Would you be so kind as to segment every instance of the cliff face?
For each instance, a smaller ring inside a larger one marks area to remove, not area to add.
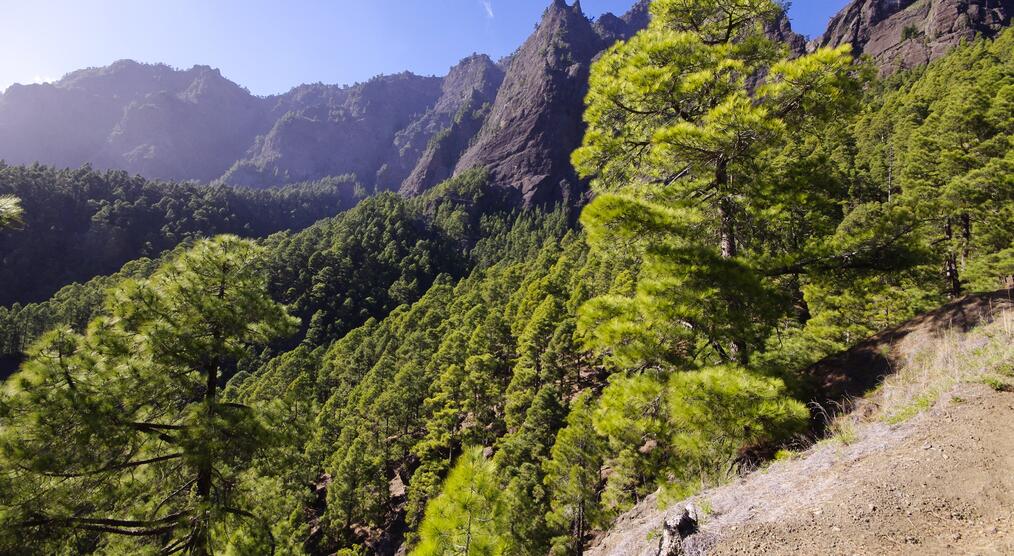
[[[183,80],[174,88],[148,92],[125,106],[119,120],[106,138],[95,160],[102,166],[128,169],[133,173],[159,178],[186,177],[203,181],[210,181],[222,175],[232,161],[243,155],[252,137],[260,133],[267,123],[264,112],[265,102],[225,78],[216,70],[206,67],[198,67],[190,71],[192,79]]]
[[[590,60],[615,41],[628,38],[648,24],[648,0],[640,0],[624,17],[605,14],[594,23],[584,16],[579,5],[553,0],[537,29],[515,54],[498,64],[483,55],[472,55],[453,67],[445,77],[422,77],[407,73],[378,77],[350,87],[316,84],[299,86],[282,95],[258,98],[205,65],[184,70],[123,60],[106,67],[75,71],[54,84],[14,86],[0,96],[0,158],[10,163],[41,163],[73,167],[88,163],[100,168],[121,169],[153,178],[209,180],[259,187],[352,173],[367,188],[418,194],[459,172],[478,166],[488,166],[494,182],[518,203],[528,204],[578,199],[584,190],[569,163],[570,152],[579,145],[584,130],[581,118]]]
[[[512,189],[526,205],[578,198],[582,191],[568,157],[580,143],[583,133],[582,112],[590,61],[604,46],[602,39],[581,12],[579,4],[568,6],[561,0],[554,0],[535,32],[511,59],[504,82],[485,122],[476,139],[457,163],[455,173],[478,167],[487,167],[494,185]]]
[[[419,120],[399,134],[395,142],[398,151],[382,178],[384,182],[410,195],[420,193],[451,176],[456,162],[484,119],[503,81],[504,71],[486,55],[476,55],[464,60],[452,69],[444,81],[442,95],[433,108]]]
[[[164,65],[149,65],[128,61],[119,61],[107,67],[73,72],[55,84],[13,85],[0,98],[0,158],[13,163],[42,162],[59,166],[78,166],[87,162],[100,167],[120,168],[154,177],[173,177],[209,180],[219,176],[229,167],[228,157],[236,157],[246,149],[251,138],[264,123],[263,114],[267,103],[222,77],[218,71],[203,65],[181,72]]]
[[[319,85],[301,88],[281,98],[273,111],[280,116],[265,135],[257,137],[245,157],[234,164],[222,178],[227,183],[253,186],[278,185],[333,175],[354,174],[361,183],[377,187],[377,173],[388,162],[397,133],[404,129],[436,102],[440,96],[442,79],[434,77],[422,77],[405,73],[397,75],[378,77],[350,88]]]
[[[885,74],[924,64],[939,57],[963,40],[970,40],[979,35],[991,37],[1008,25],[1014,8],[1014,0],[854,0],[832,19],[825,34],[810,43],[809,47],[836,46],[851,42],[857,54],[870,55]]]
[[[476,87],[470,99],[464,103],[451,124],[434,137],[414,170],[400,188],[404,194],[418,194],[447,178],[476,167],[487,167],[493,184],[505,190],[514,202],[525,206],[562,201],[573,202],[583,195],[586,186],[576,175],[570,163],[570,153],[579,146],[584,132],[582,117],[589,67],[595,56],[618,40],[628,38],[648,24],[648,0],[641,0],[622,18],[608,13],[593,22],[584,15],[579,2],[569,5],[563,0],[553,0],[533,35],[504,62],[504,73],[496,87]]]

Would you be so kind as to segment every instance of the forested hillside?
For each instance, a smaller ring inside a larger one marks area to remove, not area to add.
[[[26,354],[0,395],[0,551],[26,554],[581,554],[595,533],[653,493],[672,501],[728,479],[815,432],[808,402],[822,398],[806,369],[820,359],[966,292],[1009,288],[1014,275],[1014,31],[962,45],[927,66],[882,79],[849,45],[794,52],[772,35],[784,17],[782,6],[770,0],[653,0],[647,28],[609,48],[591,64],[580,145],[572,155],[573,179],[588,184],[594,194],[588,203],[519,207],[492,172],[472,168],[411,198],[383,192],[301,230],[298,227],[321,211],[338,212],[351,182],[328,182],[253,194],[227,188],[155,184],[123,174],[3,167],[25,214],[14,204],[4,213],[26,225],[2,230],[5,282],[37,288],[32,267],[70,256],[51,211],[79,214],[85,224],[66,228],[123,248],[73,270],[83,277],[119,272],[65,288],[45,302],[0,309],[0,343],[9,358]],[[561,29],[581,29],[569,7],[554,2]],[[548,68],[568,59],[548,50]]]
[[[295,343],[308,333],[316,344],[336,339],[371,316],[384,316],[396,306],[416,300],[439,272],[461,274],[467,254],[460,251],[479,223],[458,205],[482,202],[479,184],[485,184],[485,175],[478,171],[448,183],[441,187],[442,196],[453,196],[459,201],[448,201],[433,195],[410,202],[390,193],[367,199],[345,213],[321,220],[301,231],[276,233],[264,240],[263,271],[274,298],[287,304],[291,313],[302,320]],[[213,226],[231,225],[228,218],[181,236],[179,247],[155,257],[130,261],[114,274],[66,286],[46,301],[0,307],[0,357],[17,363],[20,354],[44,332],[58,325],[69,325],[80,330],[104,309],[105,290],[129,278],[146,278],[163,262],[185,251],[199,238],[222,230]],[[265,201],[265,212],[256,216],[257,220],[270,218],[280,208],[309,194],[340,192],[352,184],[317,184],[257,192],[238,190],[240,194]],[[135,227],[150,224],[146,213],[134,213],[123,219],[125,237],[142,233]],[[311,213],[338,211],[338,206],[313,197],[301,208]],[[25,253],[29,252],[39,244],[27,243]],[[156,194],[163,191],[145,181],[148,186]],[[446,223],[446,229],[435,226],[434,220]],[[253,236],[250,226],[239,229]],[[302,219],[298,212],[286,216]],[[83,249],[82,245],[70,245],[71,249]],[[219,188],[219,193],[237,191]],[[171,225],[189,224],[189,219]],[[203,199],[195,195],[192,200],[199,202]],[[195,192],[204,190],[188,185]],[[231,208],[224,203],[219,210]]]
[[[4,263],[0,270],[0,306],[44,300],[62,286],[112,272],[131,259],[156,256],[187,238],[226,233],[258,238],[277,231],[302,228],[350,207],[366,193],[349,178],[333,178],[275,189],[255,190],[231,187],[155,181],[117,171],[99,172],[86,167],[72,171],[40,166],[11,166],[0,163],[0,194],[18,197],[24,213],[23,221],[17,230],[0,232],[0,254]]]

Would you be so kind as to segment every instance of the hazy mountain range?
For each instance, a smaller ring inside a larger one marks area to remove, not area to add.
[[[529,204],[579,198],[584,189],[568,161],[583,133],[581,117],[590,63],[603,49],[648,25],[647,0],[639,1],[625,16],[606,14],[593,21],[584,16],[579,3],[552,0],[535,32],[513,55],[496,63],[484,54],[467,57],[442,77],[426,77],[405,73],[382,76],[350,86],[303,84],[281,95],[258,97],[206,65],[183,70],[122,60],[105,67],[74,71],[55,83],[12,86],[0,96],[0,159],[19,164],[38,162],[56,166],[114,168],[154,178],[207,181],[262,187],[349,173],[368,188],[417,194],[451,176],[477,166],[487,166],[495,184],[508,188],[518,203]],[[855,0],[833,18],[826,33],[808,44],[783,21],[770,30],[796,50],[851,42],[858,54],[870,54],[885,72],[920,64],[944,54],[950,46],[979,34],[991,35],[1009,23],[1013,0]]]

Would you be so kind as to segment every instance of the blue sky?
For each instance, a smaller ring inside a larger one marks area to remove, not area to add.
[[[550,0],[32,0],[2,0],[4,25],[0,35],[0,91],[15,82],[26,83],[56,80],[73,69],[105,65],[122,58],[164,63],[183,68],[202,63],[221,69],[225,76],[261,95],[278,93],[305,82],[348,83],[365,80],[374,75],[408,70],[421,74],[443,75],[452,64],[473,52],[488,53],[495,59],[511,53],[530,33]],[[790,12],[796,32],[813,36],[823,31],[827,21],[847,0],[796,0]],[[635,0],[582,0],[583,11],[594,17],[608,11],[624,13]]]

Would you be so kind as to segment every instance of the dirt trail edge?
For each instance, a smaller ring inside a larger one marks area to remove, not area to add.
[[[964,401],[956,403],[953,396],[945,396],[932,410],[901,425],[870,424],[863,429],[858,441],[846,447],[834,441],[819,445],[796,460],[780,462],[729,485],[702,493],[691,501],[700,508],[709,509],[699,533],[687,539],[686,554],[821,554],[864,555],[887,554],[1014,554],[1014,394],[997,392],[983,385],[966,385],[953,395]],[[620,519],[613,528],[587,555],[657,555],[666,511],[658,509],[651,498]],[[678,505],[667,513],[682,512],[683,505]]]
[[[943,554],[1014,555],[1014,392],[1000,392],[981,384],[962,384],[940,397],[932,408],[896,426],[879,419],[858,424],[855,437],[846,445],[836,439],[825,440],[791,460],[780,461],[726,485],[706,491],[689,500],[660,510],[653,495],[620,518],[585,554],[589,556],[659,556],[666,536],[663,523],[676,524],[689,503],[700,518],[700,530],[683,541],[681,549],[667,554],[708,555],[822,555]],[[963,328],[971,323],[955,317],[955,309],[1008,302],[988,296],[974,296],[871,339],[852,352],[836,356],[849,362],[848,377],[836,384],[868,388],[884,375],[881,366],[857,365],[860,354],[885,354],[884,346],[893,344],[905,333],[942,324]],[[824,376],[836,376],[825,362]]]

